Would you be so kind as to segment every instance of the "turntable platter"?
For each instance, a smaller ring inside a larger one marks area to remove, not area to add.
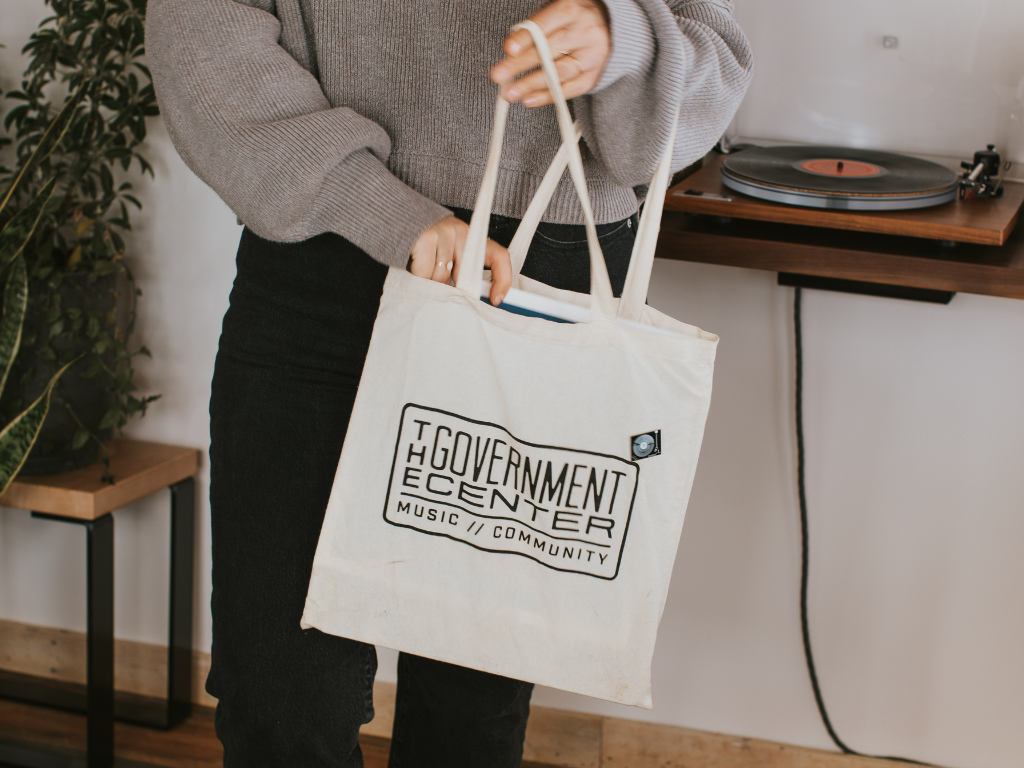
[[[722,165],[722,179],[725,186],[747,195],[792,205],[820,208],[858,210],[906,210],[943,204],[956,198],[959,178],[956,173],[937,163],[892,153],[840,147],[783,146],[779,147],[754,147],[726,156]]]

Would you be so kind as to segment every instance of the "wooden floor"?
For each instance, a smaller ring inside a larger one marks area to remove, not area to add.
[[[120,723],[115,724],[115,748],[117,757],[136,761],[153,763],[170,768],[219,768],[222,763],[222,748],[214,733],[213,710],[205,707],[194,707],[192,717],[171,731],[162,731]],[[85,716],[7,701],[0,699],[0,739],[38,744],[70,750],[85,751]],[[376,768],[376,764],[368,762],[367,768]]]
[[[522,768],[891,768],[892,763],[763,741],[686,729],[535,707],[532,712]],[[223,754],[214,731],[212,708],[194,707],[194,715],[170,732],[118,723],[115,731],[116,753],[119,758],[174,768],[220,768]],[[0,700],[0,740],[26,742],[73,750],[84,750],[84,716]],[[381,715],[361,733],[365,768],[386,768],[389,743],[390,713],[386,687],[376,709]]]

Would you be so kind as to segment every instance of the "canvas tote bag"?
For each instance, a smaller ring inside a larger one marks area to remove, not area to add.
[[[591,295],[563,292],[517,275],[517,287],[590,310],[589,322],[561,323],[507,312],[480,300],[484,249],[508,103],[498,100],[490,153],[456,287],[390,269],[313,566],[302,626],[439,660],[599,698],[650,709],[650,664],[708,413],[717,337],[668,317],[645,304],[671,157],[671,141],[651,185],[622,300],[613,298],[588,199],[576,131],[563,98],[548,45],[538,26],[527,23],[541,54],[564,142],[511,248],[516,270],[566,162],[583,205],[591,259]]]

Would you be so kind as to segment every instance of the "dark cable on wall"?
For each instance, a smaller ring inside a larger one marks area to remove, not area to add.
[[[796,286],[794,297],[795,374],[795,413],[797,448],[797,466],[802,548],[801,555],[800,615],[804,653],[810,679],[819,714],[831,739],[843,753],[853,755],[926,766],[935,766],[933,764],[903,757],[869,755],[852,749],[841,740],[831,723],[820,688],[812,651],[809,628],[807,601],[809,568],[809,547],[808,520],[805,481],[805,455],[802,406],[803,396],[802,386],[803,364],[801,307],[802,289]]]

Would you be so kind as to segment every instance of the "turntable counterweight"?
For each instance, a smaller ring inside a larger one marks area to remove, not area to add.
[[[961,200],[971,200],[977,198],[988,198],[1000,196],[1003,192],[1002,181],[1004,171],[1008,171],[1013,164],[1009,162],[1003,165],[1001,156],[995,149],[995,145],[989,144],[986,149],[975,153],[973,162],[962,162],[960,166],[968,172],[964,174],[959,186],[959,195]]]

